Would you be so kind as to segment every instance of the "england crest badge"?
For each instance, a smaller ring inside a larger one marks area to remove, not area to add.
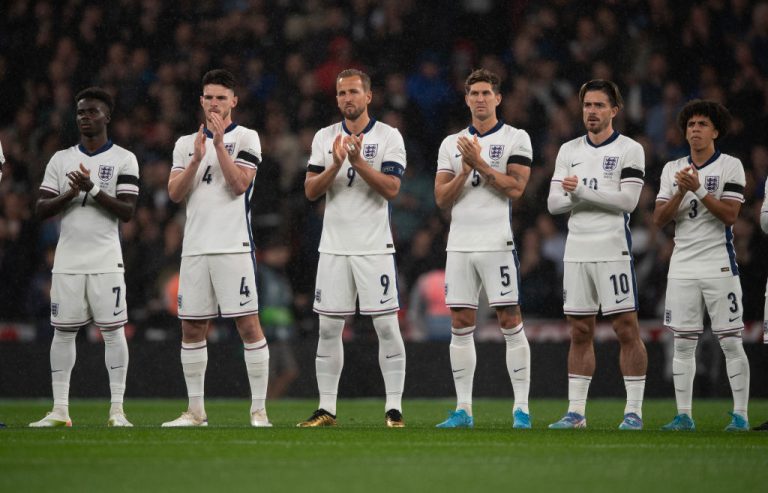
[[[494,161],[498,161],[502,156],[504,151],[504,145],[491,145],[489,149],[489,154],[490,158]]]
[[[108,165],[99,165],[98,170],[98,177],[101,182],[109,182],[113,176],[114,172],[114,166]]]
[[[378,145],[379,144],[364,144],[363,149],[363,155],[365,159],[372,159],[377,155]]]
[[[706,189],[709,193],[715,193],[719,188],[719,175],[709,175],[705,177],[704,185]]]
[[[609,172],[614,170],[618,167],[619,157],[617,156],[605,156],[603,162],[603,170]]]

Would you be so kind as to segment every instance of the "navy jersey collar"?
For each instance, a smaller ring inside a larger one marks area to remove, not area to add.
[[[89,152],[82,144],[78,144],[78,149],[84,154],[90,157],[94,156],[107,151],[113,146],[113,143],[109,138],[104,145],[97,149],[93,152]]]
[[[472,124],[468,128],[468,132],[472,135],[476,135],[481,138],[487,136],[496,132],[501,129],[504,124],[500,119],[496,125],[486,132],[487,133],[481,134]]]
[[[721,156],[721,151],[716,148],[714,154],[705,162],[699,166],[694,163],[690,154],[688,157],[688,163],[694,166],[698,170],[702,169],[715,161]]]
[[[233,122],[225,129],[225,133],[227,133],[233,130],[237,127],[237,124]],[[209,138],[213,138],[213,133],[207,129],[207,126],[204,130],[205,135]]]
[[[376,119],[371,117],[369,122],[366,126],[362,131],[361,134],[365,134],[371,130],[376,122]],[[352,135],[352,132],[348,129],[344,120],[341,121],[343,131],[349,135]]]
[[[598,145],[594,144],[589,138],[589,134],[585,135],[585,139],[588,145],[595,148],[599,148],[607,145],[615,141],[621,134],[616,130],[614,130],[613,134],[607,139],[602,143]]]

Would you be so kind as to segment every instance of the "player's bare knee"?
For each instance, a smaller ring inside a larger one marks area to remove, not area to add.
[[[451,315],[452,327],[457,328],[462,328],[471,327],[475,325],[476,319],[476,310],[469,308],[451,308]]]
[[[257,315],[250,315],[236,318],[235,321],[238,331],[242,339],[246,343],[251,343],[256,342],[264,338],[260,323]]]
[[[619,314],[613,319],[612,323],[614,331],[619,341],[622,345],[627,344],[633,344],[640,341],[639,326],[635,312],[629,312],[625,314]]]
[[[591,322],[587,319],[570,317],[569,319],[571,342],[573,344],[590,344],[593,342],[594,332],[594,322]]]
[[[501,329],[508,329],[516,327],[522,323],[522,317],[520,309],[518,305],[507,305],[509,306],[500,307],[496,309],[498,319]]]
[[[181,324],[182,330],[183,342],[190,343],[203,341],[206,338],[209,324],[209,320],[190,320],[184,319]]]

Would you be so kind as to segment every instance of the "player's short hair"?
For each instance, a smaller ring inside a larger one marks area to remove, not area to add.
[[[369,75],[364,72],[360,70],[351,68],[352,69],[346,69],[342,71],[337,75],[336,80],[337,84],[340,79],[345,78],[352,77],[356,76],[360,78],[363,86],[363,88],[366,92],[371,90],[371,79]]]
[[[500,85],[501,81],[499,76],[490,70],[480,68],[473,71],[467,78],[464,83],[465,93],[468,94],[472,85],[479,82],[486,82],[490,84],[494,94],[500,94]]]
[[[697,99],[689,102],[684,106],[678,115],[677,122],[679,127],[685,136],[688,122],[693,116],[704,116],[710,119],[718,133],[717,140],[725,136],[729,132],[732,117],[728,109],[718,102]]]
[[[109,113],[107,116],[110,116],[114,108],[114,99],[107,91],[99,87],[89,87],[80,91],[75,97],[75,103],[77,103],[83,99],[93,99],[101,101],[107,106]]]
[[[600,91],[606,94],[608,97],[612,107],[622,108],[624,104],[619,88],[614,82],[602,79],[593,79],[582,85],[579,92],[579,102],[583,105],[586,93],[592,91]]]
[[[211,84],[221,85],[233,91],[235,89],[237,82],[234,75],[226,69],[215,69],[207,72],[202,79],[202,87]]]

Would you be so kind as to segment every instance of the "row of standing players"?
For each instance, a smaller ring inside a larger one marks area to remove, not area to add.
[[[370,117],[371,81],[367,74],[350,68],[338,74],[336,99],[343,121],[317,131],[307,169],[305,190],[308,200],[326,199],[314,304],[320,322],[316,362],[319,408],[298,427],[335,426],[338,383],[343,368],[343,318],[356,312],[371,316],[379,341],[379,361],[386,389],[385,425],[403,428],[402,397],[405,374],[405,350],[396,314],[399,309],[388,202],[397,195],[406,165],[404,140],[397,130]],[[168,187],[171,201],[187,203],[178,300],[182,331],[181,361],[189,399],[188,409],[162,427],[208,426],[204,403],[204,378],[208,359],[206,337],[213,317],[233,317],[244,345],[244,357],[252,395],[251,426],[271,427],[265,407],[270,352],[259,322],[249,205],[261,153],[258,133],[233,123],[232,113],[237,104],[235,76],[224,70],[212,70],[203,76],[200,103],[206,119],[197,132],[177,140]],[[644,180],[644,152],[637,142],[613,130],[613,119],[623,106],[620,91],[610,80],[592,80],[583,85],[579,94],[587,134],[561,145],[548,199],[550,214],[570,213],[564,261],[564,310],[572,336],[568,358],[568,411],[551,429],[586,428],[586,400],[595,365],[593,338],[598,310],[610,318],[620,344],[620,365],[628,398],[619,430],[641,430],[647,355],[639,333],[629,217],[637,204]],[[447,249],[445,292],[451,315],[450,359],[458,404],[439,428],[473,428],[472,390],[476,359],[473,336],[479,292],[484,288],[506,342],[506,364],[514,392],[513,428],[532,428],[529,406],[530,352],[519,305],[519,279],[509,205],[524,193],[533,159],[529,134],[498,121],[495,111],[501,100],[499,76],[481,68],[471,73],[465,83],[465,101],[471,115],[471,126],[444,139],[439,151],[435,188],[436,204],[452,213]],[[111,392],[109,426],[131,426],[122,407],[129,353],[123,329],[127,315],[118,222],[131,219],[140,189],[136,156],[109,141],[107,130],[114,102],[101,88],[89,88],[76,95],[79,144],[54,154],[47,167],[36,207],[39,218],[62,214],[61,234],[55,255],[51,292],[51,322],[55,329],[50,354],[54,409],[31,427],[72,426],[68,408],[70,374],[75,362],[75,338],[79,328],[92,322],[102,330]],[[749,365],[742,344],[741,291],[730,231],[744,200],[745,175],[740,160],[719,152],[714,143],[727,132],[730,116],[717,102],[691,101],[677,118],[691,148],[690,156],[666,163],[653,217],[659,227],[675,220],[675,247],[670,265],[664,323],[674,332],[674,380],[678,412],[664,430],[693,430],[692,397],[696,347],[706,310],[723,349],[734,400],[728,431],[748,431]],[[764,204],[760,224],[768,232],[768,209]]]

